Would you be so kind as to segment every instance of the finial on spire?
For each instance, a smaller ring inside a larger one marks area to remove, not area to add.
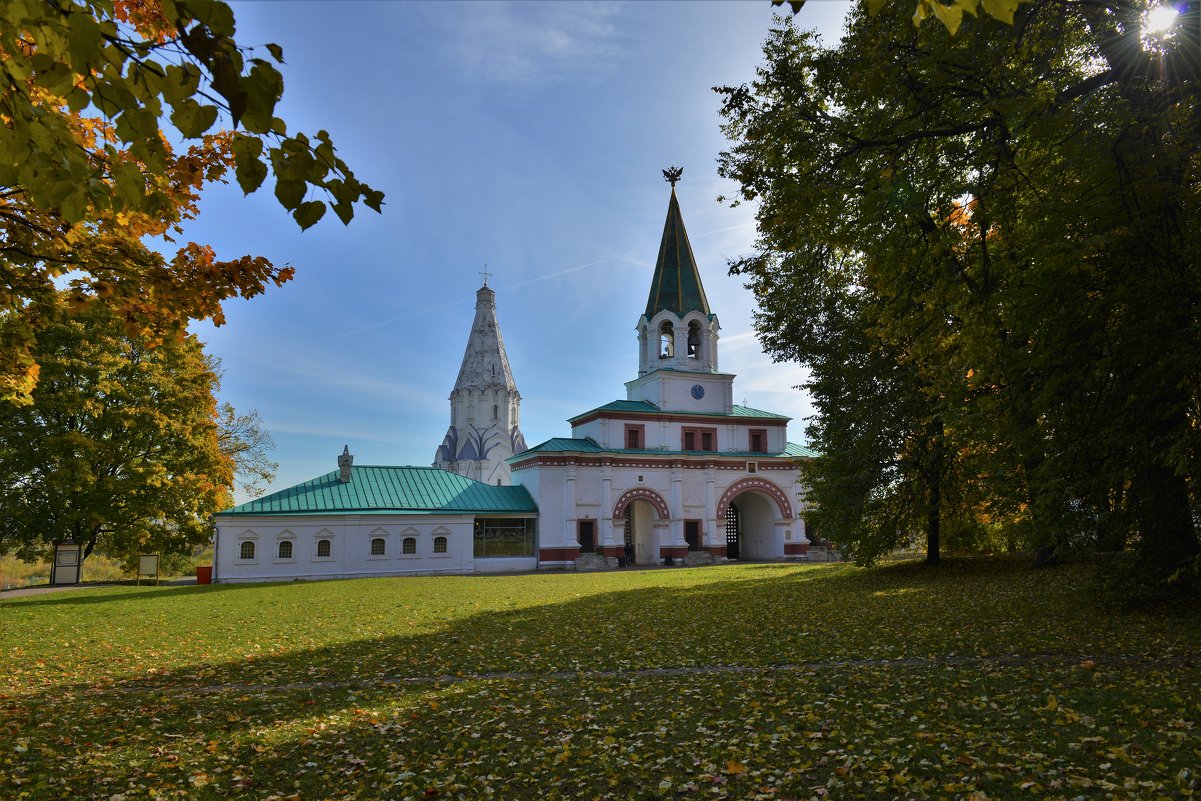
[[[662,170],[665,179],[671,184],[673,191],[674,191],[676,183],[680,180],[683,170],[683,168],[673,166],[666,169]]]
[[[480,273],[483,278],[483,286],[486,288],[488,285],[488,279],[490,275],[495,275],[488,272],[486,262],[483,269]]]

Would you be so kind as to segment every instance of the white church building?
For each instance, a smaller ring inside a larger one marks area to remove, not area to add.
[[[799,465],[818,454],[786,439],[789,417],[733,404],[733,374],[718,369],[719,322],[706,297],[674,190],[679,171],[664,171],[672,186],[664,231],[645,309],[637,321],[638,375],[625,385],[625,396],[570,418],[571,434],[527,448],[519,427],[521,398],[512,375],[496,315],[495,292],[485,285],[478,291],[475,316],[451,399],[451,423],[431,467],[354,466],[348,448],[338,459],[338,470],[216,514],[213,581],[226,582],[577,568],[604,569],[626,564],[699,564],[725,560],[772,560],[804,558],[808,547]]]

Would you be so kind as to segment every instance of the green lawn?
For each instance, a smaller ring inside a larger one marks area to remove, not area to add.
[[[1201,795],[1201,619],[1197,613],[1114,612],[1096,595],[1090,567],[1034,571],[1022,559],[954,561],[935,571],[911,563],[867,571],[844,565],[754,565],[651,571],[497,577],[438,577],[251,586],[96,589],[0,601],[0,798],[134,799],[151,797],[222,798],[706,798],[1177,799]]]

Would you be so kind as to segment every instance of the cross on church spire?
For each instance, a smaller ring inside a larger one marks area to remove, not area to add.
[[[489,276],[494,274],[487,272],[487,265],[485,264],[483,269],[480,273],[483,278],[483,286],[486,287],[488,286],[488,280]]]

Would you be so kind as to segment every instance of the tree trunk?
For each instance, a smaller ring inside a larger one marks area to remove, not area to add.
[[[1143,565],[1157,573],[1169,575],[1197,556],[1200,548],[1191,512],[1186,479],[1164,465],[1150,461],[1139,467],[1134,476],[1133,491],[1135,499],[1135,514],[1142,540],[1140,554]]]
[[[944,427],[941,418],[936,418],[931,425],[932,434],[930,442],[930,461],[927,474],[927,486],[929,497],[926,528],[927,542],[926,564],[931,565],[938,565],[940,560],[940,543],[941,487],[944,453]]]

